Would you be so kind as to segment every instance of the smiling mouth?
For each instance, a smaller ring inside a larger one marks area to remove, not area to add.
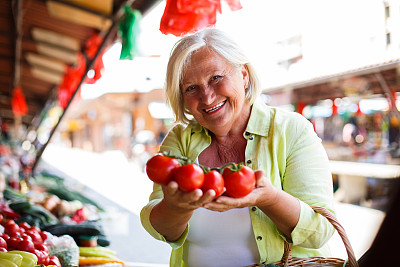
[[[224,101],[219,103],[211,108],[207,109],[203,109],[206,113],[210,113],[214,112],[218,110],[225,105],[225,104],[227,100]]]

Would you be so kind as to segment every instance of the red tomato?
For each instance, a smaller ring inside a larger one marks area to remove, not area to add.
[[[10,237],[10,236],[4,233],[0,236],[6,241],[7,243],[7,241]]]
[[[173,173],[173,180],[175,180],[178,184],[180,189],[184,191],[189,192],[196,189],[201,188],[204,182],[204,175],[205,177],[203,170],[199,165],[192,163],[193,164],[189,164],[183,165],[175,169]]]
[[[0,247],[0,251],[3,252],[8,252],[6,248],[4,248]]]
[[[6,241],[7,243],[8,250],[11,250],[16,249],[20,241],[21,242],[23,239],[20,237],[11,237]]]
[[[26,233],[27,235],[31,237],[31,238],[34,243],[42,243],[43,241],[43,240],[39,232],[32,230],[27,230]]]
[[[34,244],[35,248],[36,249],[40,251],[44,251],[48,253],[49,251],[47,246],[43,243],[36,243]]]
[[[22,222],[18,224],[21,229],[29,230],[31,227],[27,222]]]
[[[19,250],[33,253],[35,249],[34,243],[31,240],[27,239],[23,239],[23,240],[19,242],[16,248]]]
[[[32,225],[29,230],[38,232],[39,234],[41,232],[40,228],[36,226]]]
[[[7,249],[7,244],[6,240],[2,237],[0,237],[0,248],[4,248]]]
[[[36,249],[31,253],[33,253],[37,256],[38,260],[37,264],[39,265],[41,264],[48,265],[48,263],[50,260],[49,255],[48,253],[44,251],[40,251]]]
[[[4,219],[4,217],[2,213],[0,213],[0,224],[2,224]]]
[[[12,219],[6,219],[3,224],[4,228],[5,227],[8,225],[13,225],[17,223]]]
[[[16,224],[11,223],[4,225],[5,229],[5,233],[9,234],[10,236],[14,236],[20,234],[20,227]]]
[[[172,175],[172,171],[176,168],[180,166],[179,162],[177,159],[166,156],[159,154],[158,154],[150,158],[146,164],[146,172],[150,180],[151,180],[156,183],[160,184],[165,185],[171,180]]]
[[[50,256],[50,258],[48,264],[49,265],[54,265],[58,267],[62,267],[61,266],[60,262],[57,256]]]
[[[32,241],[32,239],[28,234],[24,233],[23,233],[19,236],[24,240],[28,240]]]
[[[215,191],[216,195],[214,196],[216,197],[220,196],[223,192],[224,188],[224,181],[223,177],[219,172],[215,170],[211,170],[211,171],[205,174],[204,184],[203,185],[201,189],[205,192],[211,189]]]
[[[256,181],[255,175],[253,170],[246,166],[242,166],[236,165],[237,170],[233,170],[228,167],[223,170],[223,174],[225,185],[226,191],[225,193],[229,196],[235,198],[239,198],[243,197],[247,195],[254,189]]]
[[[43,241],[45,241],[49,236],[50,235],[51,235],[49,232],[45,231],[40,231],[39,233]]]

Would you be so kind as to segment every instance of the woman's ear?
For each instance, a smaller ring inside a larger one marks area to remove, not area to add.
[[[242,64],[241,74],[242,72],[244,84],[246,86],[244,86],[247,91],[248,87],[247,89],[249,81],[249,73],[247,67],[248,66],[244,64],[243,66]]]

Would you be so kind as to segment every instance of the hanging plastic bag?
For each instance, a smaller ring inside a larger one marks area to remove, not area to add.
[[[121,38],[122,43],[122,47],[120,57],[120,59],[128,59],[132,60],[138,54],[137,39],[139,35],[140,31],[140,23],[142,16],[139,10],[134,10],[129,6],[125,6],[125,14],[119,25],[119,31]]]
[[[172,34],[176,36],[182,36],[186,34],[195,32],[201,29],[212,26],[216,23],[216,11],[220,8],[219,1],[210,0],[204,1],[195,1],[192,3],[188,3],[191,1],[179,0],[166,0],[166,6],[160,24],[160,31],[164,34]]]
[[[217,12],[221,13],[221,4],[220,0],[167,0],[165,9],[160,24],[160,31],[164,34],[172,34],[179,37],[189,33],[192,33],[205,28],[215,25],[217,16]],[[242,7],[239,0],[225,0],[232,11],[240,10]]]
[[[67,66],[62,82],[58,85],[58,99],[60,107],[65,109],[75,91],[78,90],[78,87],[86,68],[85,60],[81,52],[78,56],[78,62],[76,66]]]
[[[232,12],[233,11],[236,11],[242,9],[242,4],[241,6],[240,0],[225,0],[230,8]]]
[[[85,46],[85,53],[88,58],[91,59],[95,56],[99,48],[103,41],[103,38],[96,32],[91,35],[91,37],[86,41]]]
[[[22,90],[21,86],[18,86],[14,88],[12,96],[11,101],[12,110],[15,116],[22,116],[27,114],[28,108],[26,102],[25,97]]]
[[[85,82],[85,83],[89,84],[93,84],[97,81],[102,77],[102,73],[104,69],[103,57],[104,53],[104,52],[100,54],[99,54],[94,63],[93,67],[90,71],[94,72],[93,73],[93,75],[89,77],[89,76],[86,77]]]
[[[220,1],[221,0],[177,0],[177,8],[180,13],[185,13],[204,14],[204,15],[211,14],[217,11],[221,12]]]

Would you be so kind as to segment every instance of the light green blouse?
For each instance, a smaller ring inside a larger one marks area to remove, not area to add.
[[[292,233],[292,246],[292,257],[298,257],[327,256],[324,246],[335,231],[332,225],[322,216],[316,213],[311,209],[310,205],[321,206],[333,212],[333,195],[332,178],[328,158],[319,138],[314,131],[311,123],[300,114],[265,105],[258,99],[253,105],[249,121],[246,130],[243,135],[247,142],[245,153],[245,164],[255,170],[264,170],[266,176],[276,188],[280,188],[300,200],[301,209],[299,221]],[[170,131],[160,147],[160,151],[170,151],[175,155],[182,155],[195,160],[204,149],[210,145],[211,141],[208,131],[196,122],[187,126],[177,125]],[[272,221],[260,210],[256,207],[249,207],[253,230],[260,255],[260,263],[270,263],[281,260],[283,252],[285,238]],[[161,187],[155,184],[149,203],[141,210],[141,223],[154,238],[168,242],[152,226],[149,220],[150,211],[163,197]],[[170,266],[185,266],[182,259],[185,242],[191,222],[177,242],[169,242],[172,248]]]

